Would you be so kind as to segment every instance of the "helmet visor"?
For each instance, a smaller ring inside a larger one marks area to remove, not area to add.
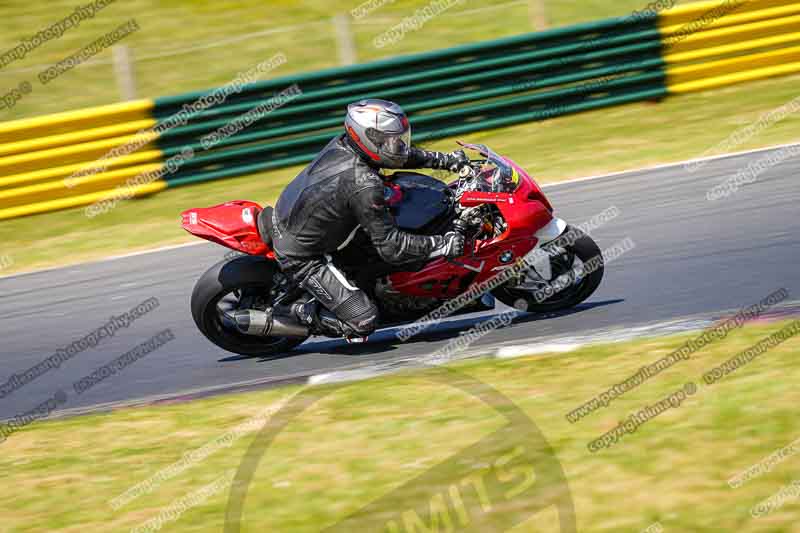
[[[411,143],[411,130],[408,126],[401,132],[382,132],[374,128],[369,128],[366,132],[367,137],[377,148],[377,152],[385,164],[392,165],[403,165],[409,156]]]
[[[411,134],[410,128],[407,128],[404,133],[394,134],[385,134],[383,143],[381,149],[386,153],[393,156],[404,157],[409,155]]]

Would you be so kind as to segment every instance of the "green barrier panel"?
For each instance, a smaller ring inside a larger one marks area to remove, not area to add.
[[[206,172],[197,173],[186,177],[175,177],[167,182],[168,187],[173,187],[189,185],[209,181],[246,174],[310,162],[316,156],[315,152],[304,155],[279,159],[253,164]]]
[[[243,148],[217,153],[212,153],[196,156],[185,165],[187,168],[212,164],[218,164],[222,161],[257,155],[268,158],[273,152],[307,147],[311,149],[310,153],[314,153],[340,131],[337,129],[308,138],[304,138]],[[601,97],[590,100],[541,109],[513,117],[523,117],[523,121],[544,119],[569,113],[646,99],[664,97],[666,91],[661,83],[651,84],[645,88],[625,94],[611,97]],[[500,113],[498,117],[489,117],[479,123],[468,123],[463,129],[459,126],[443,126],[449,122],[442,120],[438,120],[433,124],[441,127],[417,133],[414,137],[421,141],[449,136],[450,132],[460,133],[477,131],[487,128],[518,123],[518,120],[504,120],[507,115]],[[185,169],[167,178],[170,182],[175,178],[184,177]],[[651,76],[643,76],[644,81],[653,81],[645,79]],[[448,118],[443,113],[440,118]]]
[[[550,102],[567,101],[572,98],[585,97],[597,92],[611,92],[617,89],[626,89],[630,86],[638,87],[647,82],[653,87],[663,87],[664,74],[658,71],[615,79],[601,84],[589,85],[584,84],[559,90],[536,93],[511,100],[501,100],[485,105],[466,107],[457,110],[430,114],[417,117],[412,114],[412,122],[414,129],[414,138],[420,140],[427,139],[426,135],[449,121],[471,115],[480,114],[510,106],[517,106],[521,104],[546,104]],[[221,161],[233,158],[233,154],[246,155],[259,154],[268,155],[271,150],[296,146],[304,139],[302,138],[289,145],[282,143],[261,144],[234,151],[213,151],[208,154],[196,156],[185,164],[189,167],[216,160]],[[272,130],[261,132],[255,132],[240,136],[238,140],[228,140],[228,146],[241,142],[241,136],[251,141],[274,137],[291,129],[286,127],[284,131]],[[332,131],[306,139],[307,146],[321,148],[334,132]],[[331,120],[324,121],[328,128],[340,128],[343,118],[338,117]],[[165,157],[176,155],[185,145],[165,149]],[[202,146],[198,143],[189,145],[195,150],[202,150]],[[610,69],[604,69],[604,72],[611,73]],[[441,100],[450,100],[448,97]]]
[[[515,115],[486,121],[479,124],[464,124],[437,131],[435,138],[449,137],[482,130],[507,126],[520,123],[534,121],[577,112],[630,103],[646,100],[662,98],[667,96],[666,88],[660,87],[640,91],[621,96],[601,99],[574,105],[568,105],[561,109],[553,109]],[[302,155],[221,169],[194,173],[188,176],[174,175],[167,179],[168,187],[174,187],[188,185],[288,166],[310,162],[316,155],[316,150]],[[326,138],[330,141],[332,135]]]
[[[331,133],[322,133],[309,136],[306,136],[270,143],[270,147],[276,150],[291,149],[301,147],[319,147],[322,142],[330,138]],[[166,158],[179,154],[184,147],[190,147],[197,152],[203,150],[202,146],[198,142],[193,144],[183,145],[164,149],[163,151]],[[229,144],[241,144],[233,142]]]
[[[663,84],[663,61],[659,58],[631,63],[623,63],[608,67],[576,72],[572,74],[536,80],[536,85],[543,87],[590,81],[601,77],[617,75],[629,71],[655,69],[652,73],[652,79]],[[442,114],[416,115],[420,111],[479,100],[476,96],[487,99],[507,94],[522,92],[519,87],[506,85],[498,88],[431,100],[423,103],[404,106],[411,115],[415,131],[426,122],[448,117]],[[246,142],[251,142],[284,136],[311,130],[341,126],[343,119],[341,114],[332,118],[308,122],[282,128],[267,128],[254,131],[248,130],[218,142],[217,147],[222,148]],[[558,90],[534,93],[521,99],[517,98],[503,101],[515,103],[552,102],[557,103],[559,99],[571,97],[592,90],[611,90],[641,81],[637,76],[631,76],[594,85],[587,83]],[[188,145],[197,150],[203,147],[197,142],[192,142],[173,145],[166,143],[167,138],[160,143],[167,156],[179,152],[181,146]],[[482,112],[485,108],[473,107],[471,109]],[[494,102],[488,109],[496,108],[498,103]],[[228,122],[214,123],[220,127]]]
[[[519,78],[512,83],[506,83],[497,88],[497,80],[506,77],[518,76],[542,71],[546,72],[558,67],[568,67],[577,62],[585,63],[596,62],[602,59],[608,59],[609,50],[602,53],[584,54],[562,60],[555,59],[513,67],[488,71],[410,86],[404,83],[396,90],[380,93],[384,98],[395,98],[406,95],[413,95],[428,92],[439,95],[442,89],[453,87],[461,87],[481,81],[494,82],[492,89],[475,90],[454,96],[450,102],[440,99],[434,104],[427,98],[414,98],[403,102],[404,108],[410,112],[486,98],[491,98],[534,88],[533,86],[521,89],[530,80],[526,77]],[[360,98],[369,97],[370,93],[358,92],[359,88],[354,86],[353,93],[346,97],[312,104],[295,105],[296,99],[284,109],[277,109],[264,116],[259,122],[281,118],[289,114],[318,112],[326,110],[333,111],[338,118],[347,104]],[[614,50],[617,56],[645,52],[642,56],[649,57],[656,61],[644,66],[638,64],[616,61],[619,65],[631,64],[631,71],[637,68],[664,67],[660,57],[660,42],[654,41],[624,47]],[[162,136],[162,142],[178,137],[212,131],[227,124],[231,118],[205,121],[171,129]],[[594,77],[607,75],[597,68],[573,72],[575,77],[568,82],[584,81]],[[269,100],[264,99],[228,107],[245,112]],[[562,83],[558,78],[545,78],[536,81],[536,88],[543,88]],[[308,129],[315,129],[317,120],[305,123]]]
[[[468,82],[490,79],[495,68],[521,63],[516,70],[508,71],[507,75],[551,69],[555,67],[565,68],[584,62],[592,62],[617,56],[635,51],[648,51],[659,58],[661,45],[659,32],[655,29],[645,31],[614,37],[596,37],[591,42],[578,43],[524,53],[508,54],[498,58],[476,60],[461,64],[432,68],[427,67],[421,70],[417,64],[410,72],[393,72],[392,75],[359,83],[351,83],[329,88],[311,88],[301,83],[302,77],[284,79],[284,85],[280,85],[273,91],[263,97],[205,110],[192,117],[192,122],[219,114],[226,115],[245,111],[296,82],[302,88],[303,94],[294,99],[290,105],[271,114],[275,117],[301,113],[293,110],[298,104],[323,100],[326,105],[330,98],[345,95],[352,98],[355,93],[362,92],[384,90],[401,87],[412,87],[412,83],[423,82],[441,78],[439,88],[463,86],[466,81],[455,81],[454,76],[476,71]],[[608,47],[631,42],[635,44],[616,48]],[[586,47],[603,49],[585,53]],[[159,115],[158,99],[155,114]]]
[[[345,105],[368,96],[398,100],[410,114],[416,142],[528,121],[545,119],[564,114],[662,96],[665,91],[664,63],[661,56],[661,36],[654,16],[640,19],[618,18],[362,64],[280,77],[251,84],[222,104],[196,113],[186,125],[167,130],[156,143],[167,158],[190,146],[196,154],[165,180],[172,186],[217,179],[309,161],[334,136],[341,132]],[[241,131],[219,140],[206,152],[200,138],[223,127],[295,83],[303,93],[258,119]],[[163,120],[182,105],[212,92],[200,91],[156,100],[155,115]]]
[[[369,63],[340,67],[305,73],[254,83],[245,91],[250,92],[278,90],[292,83],[302,83],[310,86],[314,83],[327,82],[333,84],[345,83],[353,80],[354,76],[362,75],[369,79],[379,72],[396,71],[399,67],[411,65],[433,65],[436,61],[450,63],[455,59],[463,59],[477,54],[485,57],[495,50],[501,55],[508,50],[518,49],[525,46],[560,39],[566,39],[579,37],[586,41],[591,41],[597,34],[618,32],[628,34],[639,28],[656,31],[657,16],[651,15],[634,22],[630,18],[620,17],[601,20],[560,28],[556,28],[536,33],[515,36],[418,54],[395,57]],[[162,118],[161,112],[171,106],[176,107],[193,101],[214,91],[208,90],[155,99],[155,115]]]
[[[538,79],[533,87],[526,78],[518,78],[512,83],[505,82],[498,89],[508,94],[520,91],[519,85],[531,85],[526,90],[582,81],[587,81],[593,78],[620,72],[620,67],[630,66],[630,70],[649,68],[660,69],[665,65],[659,54],[648,54],[652,58],[643,62],[630,63],[617,61],[613,68],[604,69],[598,68],[574,71],[567,76]],[[439,95],[442,89],[452,85],[458,85],[462,86],[484,80],[523,74],[532,70],[546,70],[554,65],[549,63],[544,65],[536,64],[530,66],[526,65],[455,78],[443,81],[426,83],[409,87],[397,93],[411,93],[423,91],[429,91]],[[167,139],[171,137],[203,130],[203,123],[190,126],[175,128],[165,133],[163,138]],[[463,102],[469,100],[471,95],[477,96],[473,100],[478,99],[481,95],[479,91],[462,93],[459,97]],[[306,113],[315,110],[312,106],[318,108],[329,104],[324,103],[302,106],[302,111]],[[357,96],[349,96],[334,102],[350,103],[359,97]],[[225,124],[229,121],[208,121],[217,127]],[[273,117],[287,110],[277,109],[267,116]],[[337,106],[336,110],[340,117],[345,105]],[[404,107],[409,109],[416,104],[404,104]],[[245,109],[251,109],[252,105],[248,102]],[[420,109],[425,106],[415,106]],[[423,102],[430,101],[426,98]]]

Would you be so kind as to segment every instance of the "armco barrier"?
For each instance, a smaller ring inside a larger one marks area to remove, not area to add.
[[[151,194],[163,189],[307,162],[340,129],[346,104],[364,96],[398,100],[410,114],[416,142],[555,117],[577,112],[713,88],[746,81],[800,72],[800,4],[792,0],[714,0],[683,5],[655,14],[622,17],[358,65],[299,74],[254,83],[219,104],[192,115],[187,123],[156,134],[151,129],[210,91],[120,104],[0,124],[0,219],[84,205],[120,194],[119,187],[126,187],[125,197]],[[302,92],[242,130],[207,149],[199,140],[295,84]],[[97,163],[110,149],[132,142],[145,145],[128,155]],[[165,161],[190,146],[196,154],[165,175]],[[68,179],[77,171],[89,169],[81,179]]]

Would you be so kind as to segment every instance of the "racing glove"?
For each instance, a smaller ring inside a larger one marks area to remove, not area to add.
[[[435,245],[429,256],[429,260],[439,257],[452,258],[464,255],[465,242],[465,238],[462,233],[454,231],[450,231],[441,236],[432,237],[435,239]]]
[[[458,173],[462,168],[470,163],[470,159],[463,150],[458,150],[448,154],[444,154],[448,159],[448,164],[447,169],[454,173]]]
[[[416,147],[412,147],[407,161],[403,168],[419,168],[446,169],[454,173],[458,173],[464,165],[468,164],[470,160],[463,150],[458,150],[451,153],[446,153],[424,150]]]

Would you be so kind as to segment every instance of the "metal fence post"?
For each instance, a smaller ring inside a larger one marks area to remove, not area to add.
[[[538,31],[547,29],[548,23],[546,8],[543,0],[529,0],[529,15],[534,30]]]
[[[136,99],[136,90],[132,56],[130,49],[126,44],[112,46],[112,52],[115,75],[121,98],[123,101]]]
[[[344,13],[337,13],[333,18],[335,29],[339,60],[341,65],[349,65],[357,63],[356,47],[349,16]]]

